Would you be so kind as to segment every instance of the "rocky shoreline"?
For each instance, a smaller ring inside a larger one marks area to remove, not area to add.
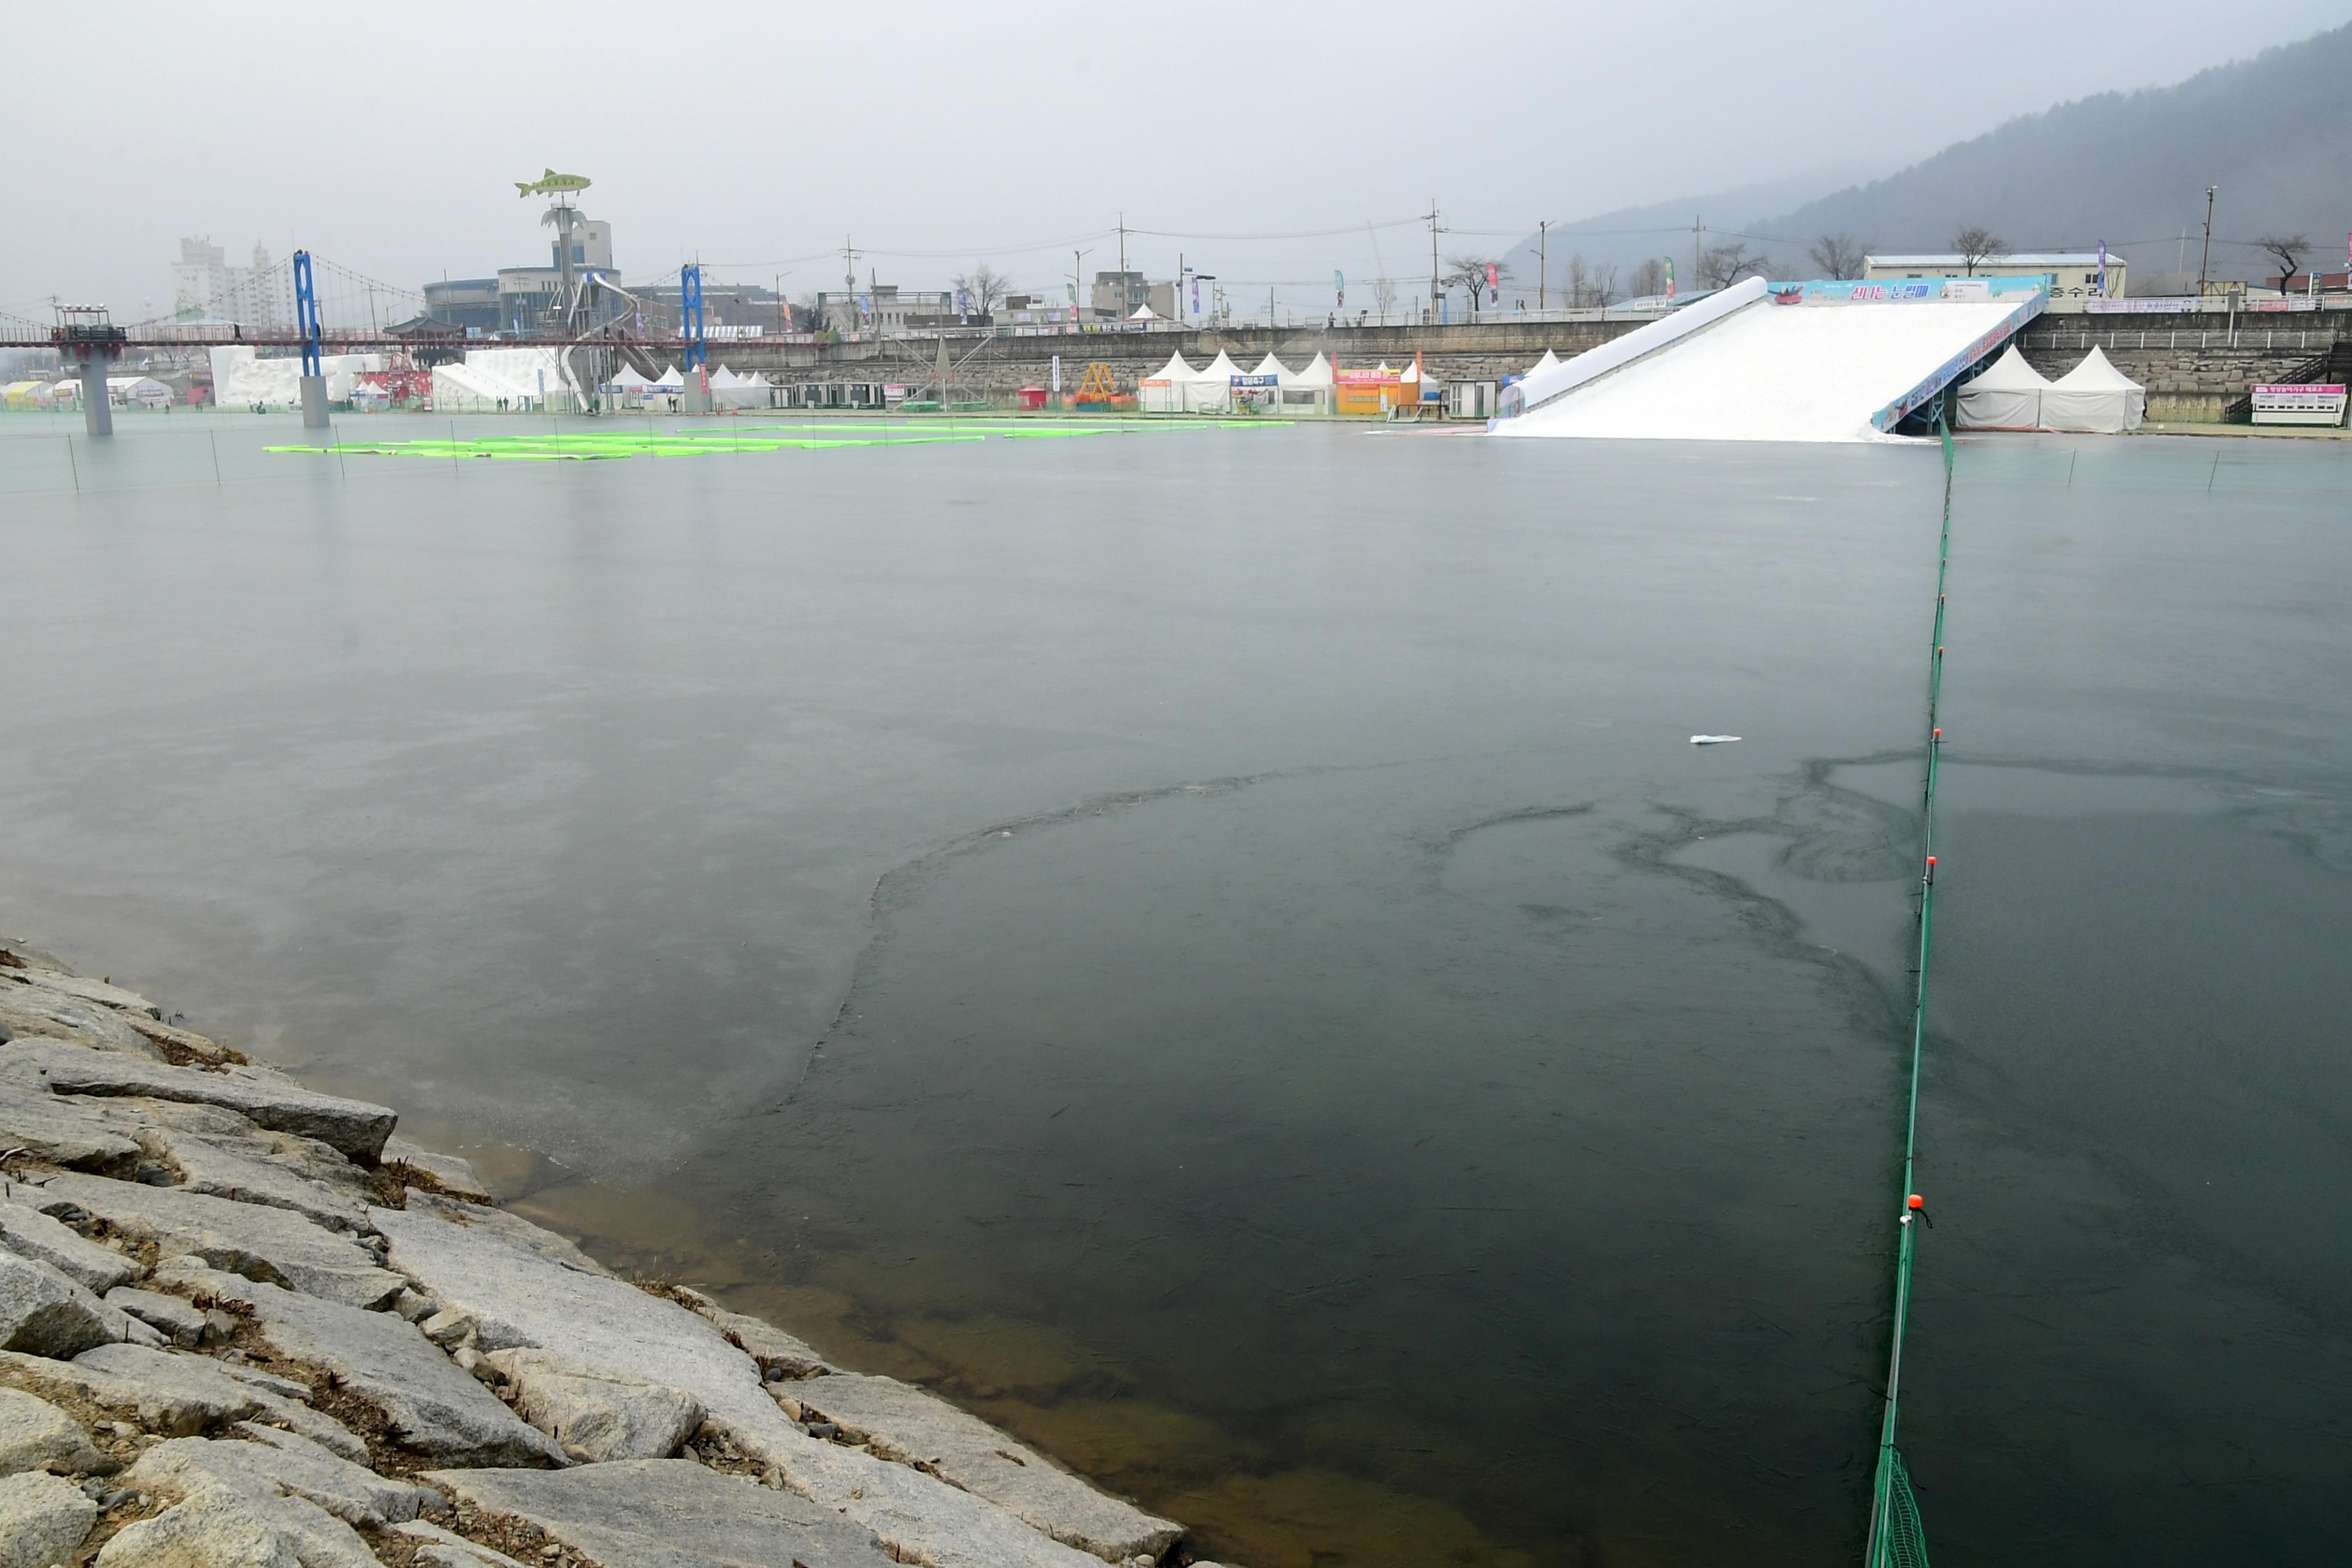
[[[1095,1489],[1001,1431],[908,1384],[840,1369],[795,1336],[679,1286],[615,1278],[565,1238],[500,1208],[467,1163],[400,1140],[392,1109],[315,1092],[165,1018],[146,998],[0,938],[0,1568],[1087,1568],[1192,1564],[1181,1527]]]

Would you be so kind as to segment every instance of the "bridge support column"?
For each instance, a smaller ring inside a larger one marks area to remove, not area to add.
[[[325,429],[330,425],[328,395],[325,377],[321,374],[305,374],[299,377],[299,387],[303,427],[310,429]]]
[[[110,437],[113,431],[106,359],[94,355],[83,360],[80,366],[80,399],[84,407],[86,433],[92,437]]]

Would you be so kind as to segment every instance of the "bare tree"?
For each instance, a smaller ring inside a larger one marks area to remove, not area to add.
[[[1567,267],[1566,288],[1567,301],[1570,309],[1584,309],[1590,302],[1588,298],[1591,285],[1591,272],[1586,260],[1580,252],[1570,255]]]
[[[952,280],[953,286],[965,294],[969,312],[979,315],[992,315],[996,306],[1003,300],[1011,287],[1009,279],[982,262],[968,272],[957,275]]]
[[[1398,289],[1394,279],[1387,277],[1379,277],[1373,282],[1374,300],[1379,312],[1384,321],[1394,310],[1398,298]]]
[[[1730,240],[1722,245],[1706,248],[1701,257],[1701,280],[1712,289],[1727,288],[1746,275],[1769,271],[1769,261],[1761,252],[1750,252],[1745,241]]]
[[[1823,235],[1810,247],[1810,257],[1825,279],[1850,280],[1861,278],[1867,247],[1849,232],[1841,232],[1835,235]]]
[[[1652,258],[1643,261],[1631,274],[1627,286],[1630,292],[1634,298],[1647,298],[1664,294],[1665,283],[1665,268],[1662,258]]]
[[[2281,289],[2298,272],[2300,255],[2313,248],[2311,241],[2301,231],[2289,236],[2267,235],[2257,239],[2254,246],[2279,259],[2282,268]]]
[[[1967,275],[1973,276],[1977,266],[2009,254],[2007,242],[1994,231],[1981,225],[1969,225],[1958,230],[1948,243],[1963,262]]]
[[[1491,268],[1496,280],[1507,280],[1511,275],[1510,266],[1498,258],[1469,256],[1455,256],[1446,259],[1447,271],[1440,278],[1441,285],[1447,288],[1464,288],[1468,295],[1473,317],[1482,309]]]

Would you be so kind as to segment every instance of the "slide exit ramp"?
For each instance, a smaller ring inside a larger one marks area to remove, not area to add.
[[[2043,279],[1967,278],[1773,284],[1753,278],[1507,388],[1490,433],[1513,437],[1847,442],[1890,438],[1904,418],[1930,405],[1969,369],[1997,352],[2050,302]]]

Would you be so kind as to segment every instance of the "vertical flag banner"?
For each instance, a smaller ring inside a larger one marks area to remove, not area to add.
[[[1489,261],[1486,268],[1486,277],[1491,303],[1499,303],[1499,277],[1497,264]]]
[[[1198,314],[1201,309],[1200,281],[1196,275],[1192,280],[1192,292],[1191,305],[1192,312]]]
[[[2107,281],[2107,253],[2103,238],[2098,244],[2097,291],[2103,295],[2106,292]]]
[[[1665,289],[1665,298],[1670,303],[1675,299],[1675,285],[1673,261],[1671,258],[1665,258],[1664,262]]]
[[[1344,276],[1338,268],[1334,270],[1335,299],[1337,307],[1344,308],[1345,299]]]

